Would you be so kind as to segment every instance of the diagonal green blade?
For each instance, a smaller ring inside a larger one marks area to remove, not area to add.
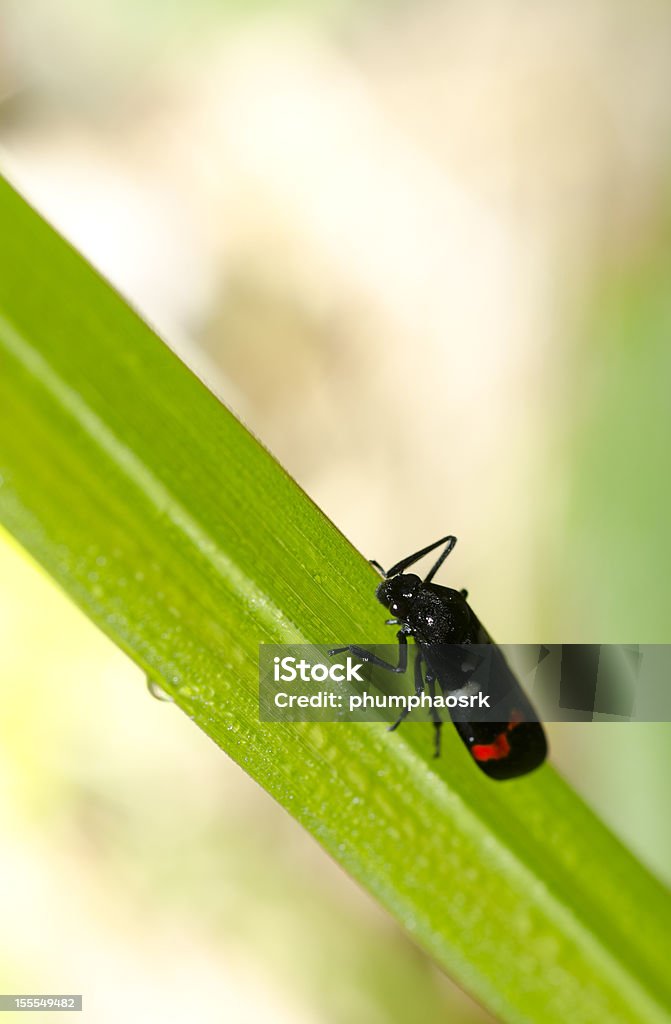
[[[257,705],[257,654],[259,642],[388,641],[370,567],[259,444],[115,293],[5,182],[0,187],[0,519],[86,613],[177,700],[186,713],[302,823],[344,867],[381,901],[454,978],[506,1022],[649,1024],[671,1020],[671,982],[668,961],[669,895],[610,834],[549,766],[511,784],[494,784],[477,773],[455,737],[447,736],[442,761],[432,761],[430,730],[417,724],[392,735],[377,725],[260,724]]]

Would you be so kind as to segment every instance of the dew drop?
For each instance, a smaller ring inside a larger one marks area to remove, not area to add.
[[[147,688],[152,697],[158,700],[166,702],[174,702],[174,698],[168,693],[154,680],[147,676],[146,683],[147,681]]]
[[[232,712],[224,712],[222,716],[222,723],[227,732],[238,733],[240,729],[240,723],[237,717]]]

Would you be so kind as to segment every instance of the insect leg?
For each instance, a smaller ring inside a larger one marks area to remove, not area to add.
[[[423,655],[420,648],[417,652],[414,669],[414,683],[416,696],[421,698],[422,693],[424,689],[424,680],[422,671]]]
[[[423,680],[421,668],[422,660],[422,654],[420,650],[417,651],[414,670],[414,679],[415,693],[420,696],[423,689]],[[407,704],[401,712],[397,720],[390,726],[388,731],[395,731],[401,723],[410,713],[410,708]]]
[[[398,674],[403,674],[407,668],[408,653],[407,640],[407,633],[400,629],[397,635],[399,647],[399,657],[398,664],[394,665],[389,662],[385,661],[366,649],[355,645],[350,645],[340,648],[331,649],[328,653],[330,657],[338,654],[348,652],[365,662]]]
[[[402,722],[408,715],[410,711],[410,708],[406,706],[402,711],[397,720],[389,727],[388,731],[395,731]]]
[[[432,702],[431,709],[431,715],[434,726],[434,758],[440,757],[441,747],[441,737],[442,721],[437,710],[434,706],[435,694],[435,678],[427,668],[426,678],[426,682]]]
[[[415,662],[414,671],[414,684],[417,697],[421,697],[424,687],[424,680],[422,670],[423,657],[421,651],[422,650],[418,650]],[[408,715],[411,709],[406,704],[395,723],[389,727],[389,731],[395,731],[401,723]]]

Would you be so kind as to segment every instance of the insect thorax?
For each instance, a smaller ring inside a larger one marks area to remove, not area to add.
[[[424,644],[461,643],[471,640],[472,624],[473,616],[464,597],[458,592],[443,587],[440,594],[424,587],[417,595],[407,617],[407,624],[417,641]]]

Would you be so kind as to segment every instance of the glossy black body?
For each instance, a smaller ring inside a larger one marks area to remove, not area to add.
[[[490,778],[504,780],[526,774],[542,764],[548,754],[544,731],[532,706],[501,653],[468,604],[466,592],[434,584],[431,579],[456,543],[456,537],[446,537],[427,548],[403,560],[386,573],[377,566],[384,576],[376,591],[377,598],[394,616],[388,623],[400,626],[397,635],[400,653],[398,665],[392,666],[359,647],[349,648],[359,657],[395,672],[404,672],[407,665],[407,640],[412,637],[418,650],[415,662],[415,687],[418,694],[426,685],[432,694],[437,686],[444,695],[457,692],[467,685],[473,694],[474,655],[469,653],[470,645],[492,645],[487,692],[496,710],[496,721],[468,721],[468,711],[451,712],[451,718],[459,735],[478,767]],[[443,543],[445,549],[425,579],[403,570]],[[433,717],[436,731],[436,757],[440,748],[440,720],[436,712]],[[407,714],[406,711],[391,728],[396,728]]]

